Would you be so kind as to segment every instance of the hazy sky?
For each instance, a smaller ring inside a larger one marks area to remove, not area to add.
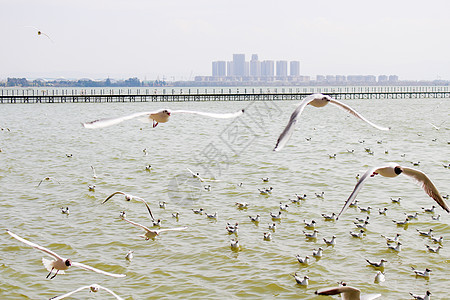
[[[211,62],[215,60],[232,60],[232,53],[245,53],[248,61],[253,53],[259,54],[259,60],[300,60],[302,75],[317,75],[396,74],[402,79],[420,80],[450,79],[450,1],[383,0],[373,1],[356,0],[352,1],[320,0],[277,0],[229,0],[225,1],[205,0],[75,0],[0,0],[0,79],[11,77],[52,77],[104,79],[108,77],[120,79],[136,76],[142,79],[188,79],[198,75],[211,75]],[[35,30],[29,26],[35,26],[50,36],[53,42],[44,36],[38,36]]]

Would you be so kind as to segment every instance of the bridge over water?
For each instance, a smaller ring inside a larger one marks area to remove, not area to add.
[[[27,88],[1,88],[0,104],[23,103],[74,103],[129,102],[173,102],[196,101],[265,101],[288,100],[299,100],[313,93],[323,93],[340,100],[351,99],[403,99],[450,98],[450,86],[353,86],[349,87],[249,87],[217,88],[127,88],[80,88],[72,89],[56,88],[52,89],[42,88],[31,89]]]

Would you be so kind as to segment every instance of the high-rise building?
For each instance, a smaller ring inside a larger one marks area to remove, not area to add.
[[[234,72],[233,63],[232,61],[227,61],[227,77],[229,77],[234,76]]]
[[[264,77],[273,77],[275,72],[274,71],[274,61],[270,60],[264,60],[266,61],[262,61],[261,66],[261,75]]]
[[[257,54],[253,54],[250,63],[250,70],[249,75],[255,77],[260,77],[261,75],[261,63],[258,59],[258,55]]]
[[[298,61],[291,61],[290,64],[290,76],[299,76],[300,74],[300,62]]]
[[[286,78],[288,73],[287,61],[277,61],[276,64],[276,75],[277,79],[284,79]]]
[[[226,62],[224,61],[216,61],[212,62],[212,76],[215,77],[222,77],[226,76]]]
[[[236,76],[245,76],[245,68],[246,70],[245,61],[245,54],[233,54],[233,75]]]

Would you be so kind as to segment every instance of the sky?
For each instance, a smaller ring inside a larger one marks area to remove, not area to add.
[[[207,76],[212,74],[211,61],[222,60],[230,61],[234,53],[246,53],[246,60],[250,60],[252,54],[258,54],[260,60],[299,60],[301,75],[313,76],[318,75],[398,75],[401,80],[450,80],[450,1],[444,0],[417,1],[395,0],[366,1],[362,0],[280,0],[276,1],[256,0],[166,0],[162,1],[144,0],[0,0],[0,80],[10,77],[43,78],[61,78],[122,79],[137,77],[142,80],[193,80],[196,75]],[[36,28],[51,37],[38,35]]]

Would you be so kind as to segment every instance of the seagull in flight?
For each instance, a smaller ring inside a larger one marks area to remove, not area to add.
[[[233,113],[212,113],[195,111],[183,110],[176,110],[162,109],[162,110],[150,112],[139,112],[124,116],[120,117],[112,118],[107,118],[95,120],[90,122],[82,123],[83,127],[88,128],[101,128],[110,126],[115,125],[124,121],[136,118],[141,118],[145,122],[153,122],[153,128],[157,126],[160,123],[165,123],[169,121],[169,118],[172,114],[183,113],[195,114],[208,117],[225,119],[230,118],[236,118],[244,113],[244,109]]]
[[[43,181],[53,181],[53,180],[57,182],[59,184],[61,183],[53,177],[45,177],[39,182],[40,183],[36,186],[39,187]]]
[[[126,201],[130,201],[133,199],[141,201],[144,203],[149,213],[152,220],[154,220],[154,218],[150,208],[147,202],[142,198],[125,193],[120,191],[116,191],[105,199],[101,204],[103,204],[105,203],[114,196],[119,194],[124,195]]]
[[[361,295],[361,291],[359,289],[349,286],[343,286],[327,288],[315,291],[315,294],[320,295],[335,295],[340,294],[342,299],[343,300],[368,300],[375,299],[382,296],[380,295],[382,294],[373,294]]]
[[[39,29],[33,26],[26,26],[24,27],[32,28],[36,30],[38,36],[44,36],[48,38],[52,43],[54,43],[52,39],[51,40],[50,36],[43,32]]]
[[[347,209],[356,197],[358,193],[361,189],[363,185],[368,178],[373,177],[379,174],[385,177],[396,177],[403,173],[403,174],[413,178],[424,190],[428,195],[432,198],[446,211],[450,214],[450,208],[444,200],[435,186],[429,178],[422,172],[418,170],[401,166],[395,163],[390,163],[380,167],[375,167],[368,169],[358,182],[355,187],[336,219],[338,219]]]
[[[42,259],[44,265],[49,272],[49,274],[45,277],[47,278],[51,275],[54,270],[56,270],[55,274],[49,279],[55,278],[58,273],[63,274],[70,266],[74,266],[106,275],[114,277],[125,277],[125,274],[115,274],[100,270],[90,266],[64,258],[52,251],[39,245],[29,241],[21,237],[6,229],[7,233],[14,238],[27,245],[44,252],[46,254],[54,258],[54,260]]]
[[[121,216],[122,219],[131,224],[137,227],[139,227],[145,230],[145,234],[139,237],[142,237],[146,239],[146,240],[153,239],[157,236],[162,232],[167,231],[179,231],[187,229],[188,227],[169,228],[165,229],[155,229],[153,230],[143,225],[132,221],[127,219],[125,216]]]
[[[65,298],[70,296],[73,294],[85,289],[90,289],[90,292],[97,292],[101,289],[102,289],[109,293],[113,296],[118,300],[123,300],[123,298],[122,298],[109,289],[105,287],[101,286],[97,284],[92,284],[88,286],[84,286],[63,295],[57,296],[49,299],[52,300],[57,300]]]
[[[290,119],[287,125],[279,137],[275,146],[274,151],[280,151],[286,144],[292,135],[298,118],[308,104],[315,107],[322,107],[330,103],[331,103],[341,108],[352,115],[358,118],[376,128],[380,130],[389,130],[389,128],[379,126],[371,122],[365,118],[349,106],[327,95],[319,94],[313,94],[306,97],[294,111],[291,115]]]

